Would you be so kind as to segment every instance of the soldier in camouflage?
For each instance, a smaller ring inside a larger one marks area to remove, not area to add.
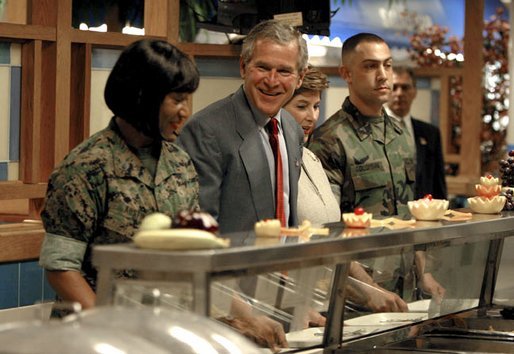
[[[388,99],[391,90],[392,78],[392,59],[387,44],[378,36],[363,33],[354,36],[345,41],[342,52],[342,63],[339,74],[348,82],[349,94],[341,109],[314,131],[309,147],[321,160],[334,192],[339,199],[342,212],[351,212],[356,207],[362,207],[367,211],[377,215],[389,216],[408,213],[407,201],[412,200],[414,196],[415,167],[406,136],[401,127],[388,116],[382,106]]]
[[[349,94],[340,110],[314,131],[308,148],[320,158],[342,212],[351,212],[357,207],[362,207],[368,212],[378,215],[388,216],[408,213],[407,202],[414,198],[415,167],[406,136],[401,127],[388,116],[383,108],[383,104],[387,102],[391,92],[392,80],[392,58],[389,48],[383,39],[371,33],[361,33],[346,39],[342,49],[342,63],[339,69],[340,76],[348,83]],[[392,275],[392,287],[382,283],[380,287],[358,263],[352,263],[350,274],[354,277],[371,286],[367,288],[366,306],[376,311],[407,311],[407,304],[395,293],[398,276]],[[385,259],[377,258],[366,262],[372,272],[380,262],[384,263]],[[391,273],[400,266],[403,257],[393,257],[394,265],[386,270]],[[402,269],[410,269],[408,265]]]
[[[107,128],[95,134],[72,150],[50,176],[45,204],[41,215],[46,233],[40,256],[40,265],[46,269],[49,282],[62,300],[80,302],[84,309],[94,306],[96,272],[91,263],[91,251],[93,245],[129,242],[145,216],[157,211],[173,216],[182,209],[197,209],[199,188],[197,175],[189,156],[173,142],[179,129],[189,115],[188,98],[199,84],[199,75],[195,65],[188,57],[167,42],[155,40],[141,40],[131,45],[122,52],[108,79],[105,90],[106,103],[115,115]]]

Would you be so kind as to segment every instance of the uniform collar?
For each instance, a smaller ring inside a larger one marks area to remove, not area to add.
[[[173,168],[171,165],[171,159],[168,147],[171,143],[163,142],[161,144],[161,153],[157,165],[156,175],[154,180],[150,173],[144,167],[140,159],[131,150],[122,137],[114,119],[112,119],[108,127],[112,133],[108,138],[111,142],[111,144],[116,146],[116,153],[112,154],[113,158],[113,170],[117,177],[126,178],[134,178],[140,181],[146,185],[152,188],[158,185],[173,173]]]
[[[343,110],[349,114],[349,119],[359,139],[362,141],[371,136],[375,139],[384,143],[384,137],[380,135],[373,137],[372,135],[373,129],[373,125],[385,124],[386,131],[385,144],[394,139],[395,134],[391,134],[394,129],[399,135],[402,131],[398,123],[393,122],[393,119],[387,115],[387,113],[383,107],[381,112],[381,116],[366,116],[361,113],[356,106],[352,104],[348,96],[342,106]],[[392,129],[387,128],[391,125]]]

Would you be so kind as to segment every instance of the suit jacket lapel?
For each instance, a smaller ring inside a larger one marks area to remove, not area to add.
[[[425,162],[426,156],[426,148],[427,148],[426,144],[421,144],[421,139],[426,139],[425,134],[421,128],[416,119],[411,118],[415,140],[416,150],[416,172],[418,176],[422,173]]]
[[[282,109],[282,124],[285,141],[288,153],[289,178],[291,215],[296,217],[297,213],[296,208],[297,204],[296,202],[298,194],[298,184],[301,168],[301,160],[302,142],[303,134],[299,134],[298,125],[292,116],[286,111]],[[295,217],[292,221],[293,226],[299,222],[298,221]]]
[[[242,140],[239,149],[239,153],[249,181],[252,200],[258,219],[270,218],[269,211],[274,209],[274,196],[273,196],[268,164],[257,125],[242,89],[241,87],[233,96],[234,109],[236,129]]]

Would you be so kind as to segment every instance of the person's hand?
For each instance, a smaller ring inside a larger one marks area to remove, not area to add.
[[[288,346],[283,327],[280,323],[266,316],[260,315],[256,316],[249,316],[233,318],[228,318],[228,317],[217,319],[229,325],[237,330],[246,337],[253,341],[260,346],[270,348],[274,353],[279,352],[281,348],[287,348]]]
[[[306,317],[303,323],[303,328],[316,327],[324,327],[326,323],[326,318],[319,313],[319,312],[312,309],[309,309]]]
[[[370,286],[366,288],[367,297],[366,306],[374,312],[407,312],[408,308],[407,304],[400,296],[395,293],[386,290],[382,288],[378,286]]]
[[[423,292],[431,295],[434,300],[437,304],[441,304],[441,302],[444,296],[446,291],[444,287],[438,282],[434,278],[431,273],[425,273],[421,275],[419,282],[419,286]]]

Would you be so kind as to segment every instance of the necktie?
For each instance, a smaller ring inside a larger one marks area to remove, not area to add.
[[[269,139],[271,147],[273,151],[275,163],[275,200],[276,204],[275,213],[276,218],[281,221],[282,226],[287,227],[287,224],[285,218],[284,205],[283,182],[283,175],[281,153],[280,155],[279,139],[278,122],[276,118],[272,118],[268,124]]]

